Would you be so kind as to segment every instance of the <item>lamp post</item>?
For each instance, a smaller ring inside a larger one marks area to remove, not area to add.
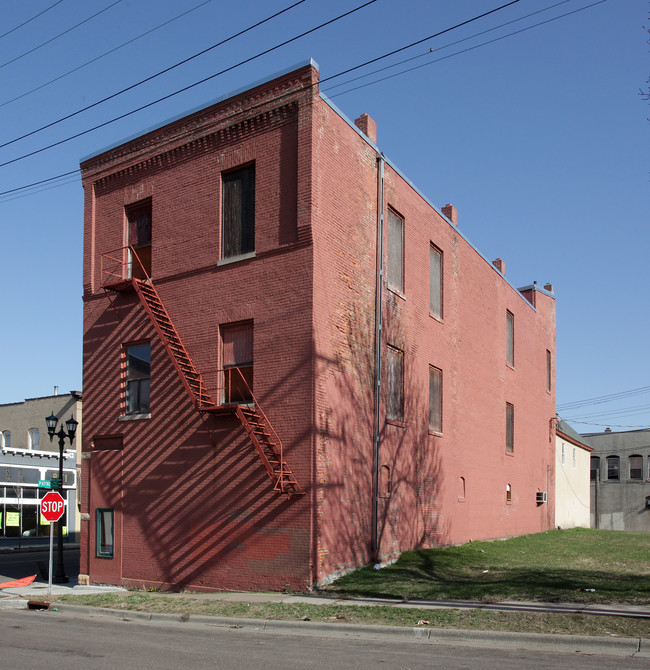
[[[55,433],[58,419],[53,413],[46,418],[47,429],[51,442],[56,435],[59,439],[59,466],[58,489],[59,493],[63,496],[63,457],[64,441],[67,436],[70,441],[71,446],[74,439],[78,423],[72,416],[65,422],[67,433],[62,427]],[[57,553],[57,563],[56,572],[52,581],[55,583],[67,583],[69,580],[65,573],[63,561],[63,524],[61,519],[57,523],[57,536],[58,540]]]

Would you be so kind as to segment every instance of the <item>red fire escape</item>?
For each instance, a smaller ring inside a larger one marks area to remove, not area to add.
[[[241,370],[236,367],[217,371],[217,377],[222,380],[220,387],[209,390],[189,355],[159,295],[133,247],[125,247],[101,255],[101,287],[106,291],[122,292],[131,290],[135,291],[151,320],[174,366],[185,389],[198,412],[205,414],[234,414],[239,420],[273,483],[274,489],[289,498],[304,494],[284,458],[282,442],[257,401]],[[215,402],[214,397],[221,398],[222,402]],[[239,402],[243,395],[245,402]]]

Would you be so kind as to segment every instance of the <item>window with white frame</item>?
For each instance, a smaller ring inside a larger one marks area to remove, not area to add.
[[[576,470],[577,466],[577,451],[576,447],[573,447],[572,452],[572,469]]]
[[[561,462],[562,466],[564,466],[566,462],[566,449],[565,444],[563,441],[561,444]]]
[[[34,450],[39,450],[39,428],[30,428],[28,431],[28,448]]]

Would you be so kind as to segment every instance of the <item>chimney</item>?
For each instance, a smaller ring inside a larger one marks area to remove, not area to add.
[[[54,396],[58,396],[58,387],[56,384],[54,387]]]
[[[544,289],[551,293],[554,293],[554,288],[552,283],[548,283],[544,285]]]
[[[492,263],[495,268],[503,275],[505,276],[505,262],[500,258],[496,259],[492,262]]]
[[[453,225],[457,226],[457,218],[458,220],[457,210],[452,204],[448,204],[444,206],[443,205],[442,210],[443,214],[453,223]]]
[[[377,124],[369,115],[364,113],[360,117],[355,120],[355,125],[369,138],[372,143],[376,145],[377,141]]]

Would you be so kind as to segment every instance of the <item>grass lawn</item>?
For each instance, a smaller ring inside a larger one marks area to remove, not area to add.
[[[471,542],[461,546],[405,552],[395,564],[379,570],[368,567],[355,571],[323,589],[321,593],[351,597],[383,597],[413,599],[461,599],[487,601],[526,600],[550,602],[625,603],[650,604],[650,534],[586,529],[557,530],[500,541]]]
[[[463,546],[407,552],[394,565],[378,570],[363,568],[320,590],[320,594],[338,597],[382,597],[412,599],[500,601],[505,599],[516,600],[650,604],[650,534],[581,529],[536,534],[500,541],[469,543]],[[498,612],[476,610],[399,608],[383,606],[267,602],[263,603],[227,602],[205,595],[134,592],[59,596],[52,599],[59,602],[117,609],[125,612],[136,611],[302,621],[318,621],[481,630],[650,638],[650,619],[587,615]]]

